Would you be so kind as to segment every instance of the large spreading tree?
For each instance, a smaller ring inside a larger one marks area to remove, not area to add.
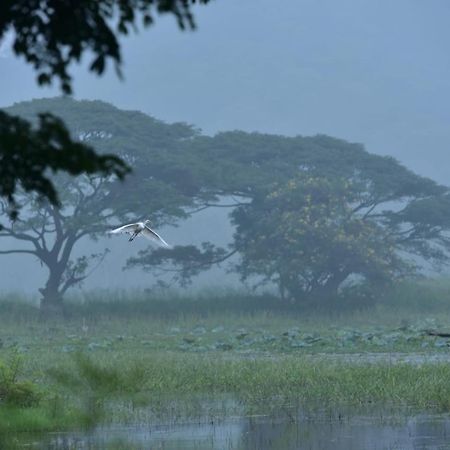
[[[278,286],[281,298],[297,301],[335,297],[339,289],[346,283],[361,281],[380,287],[394,280],[417,272],[424,263],[440,267],[450,262],[450,190],[410,171],[392,158],[369,154],[362,146],[324,136],[287,138],[279,136],[233,132],[220,134],[212,138],[198,137],[188,144],[206,158],[215,158],[215,167],[206,182],[215,195],[230,198],[231,220],[235,227],[234,238],[228,249],[215,247],[214,242],[204,243],[203,248],[191,246],[158,251],[150,255],[146,250],[128,261],[128,266],[174,271],[181,282],[187,282],[196,274],[232,256],[239,258],[231,266],[243,279]],[[213,206],[207,202],[204,207]]]
[[[16,104],[10,111],[32,122],[43,108],[53,111],[62,117],[71,129],[73,137],[83,142],[87,142],[101,154],[107,150],[135,167],[132,174],[122,183],[115,175],[82,175],[72,177],[62,174],[52,179],[60,194],[62,206],[58,208],[44,197],[22,191],[17,192],[16,199],[22,211],[19,217],[0,231],[0,241],[8,242],[9,246],[1,245],[0,256],[15,253],[35,256],[48,270],[48,280],[40,291],[42,295],[41,306],[44,310],[61,310],[63,303],[63,296],[68,289],[85,279],[93,265],[103,258],[105,252],[73,258],[74,251],[81,240],[87,238],[99,238],[110,226],[126,221],[149,218],[156,227],[185,216],[185,209],[194,204],[196,197],[202,198],[201,188],[184,165],[184,154],[179,144],[196,135],[196,131],[186,124],[166,124],[136,111],[121,111],[103,102],[77,101],[66,98],[54,98]],[[0,212],[7,213],[9,206],[7,199],[0,200]]]

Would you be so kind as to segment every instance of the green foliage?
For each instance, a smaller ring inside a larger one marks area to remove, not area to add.
[[[81,424],[81,417],[71,411],[67,411],[67,408],[59,408],[56,415],[49,404],[43,404],[39,406],[25,408],[9,406],[0,407],[0,448],[13,449],[14,437],[13,433],[60,431],[73,428],[75,425],[78,429]],[[17,448],[23,448],[23,445],[18,444]]]
[[[392,180],[387,179],[379,189],[378,184],[381,180],[372,177],[372,171],[359,172],[351,179],[326,178],[312,174],[302,174],[283,184],[279,183],[254,198],[250,204],[233,211],[233,221],[237,225],[234,245],[241,255],[241,263],[236,267],[244,279],[254,275],[262,275],[265,281],[275,282],[279,287],[282,296],[292,299],[307,298],[317,299],[335,297],[343,282],[360,277],[379,291],[387,282],[415,273],[417,266],[410,257],[414,255],[438,266],[449,263],[450,242],[446,232],[449,228],[450,218],[446,189],[438,186],[433,187],[427,180],[416,179],[411,175],[410,187],[398,185],[393,191],[381,193]],[[395,177],[395,165],[392,161],[391,176]]]
[[[387,281],[406,272],[408,267],[397,254],[396,242],[390,231],[366,214],[355,214],[359,197],[365,194],[349,182],[338,179],[332,180],[302,175],[254,199],[250,205],[240,208],[233,213],[233,220],[237,226],[234,246],[240,250],[241,260],[237,268],[244,279],[254,275],[264,275],[264,281],[275,282],[279,287],[283,298],[298,299],[307,296],[315,300],[324,296],[336,298],[339,286],[351,275],[359,275],[379,288]]]
[[[129,172],[129,167],[115,155],[97,155],[91,147],[72,140],[68,131],[61,120],[50,114],[39,113],[39,123],[37,128],[32,128],[28,122],[16,116],[11,116],[0,110],[0,197],[6,198],[9,203],[8,213],[13,220],[17,217],[17,204],[16,200],[19,186],[26,192],[35,192],[49,200],[53,205],[59,205],[59,198],[50,177],[49,170],[54,174],[61,171],[74,175],[98,173],[107,174],[114,174],[121,179]]]
[[[13,49],[15,54],[24,58],[28,64],[32,65],[37,74],[37,80],[40,85],[50,84],[53,78],[59,79],[64,93],[71,94],[71,79],[67,68],[74,62],[79,62],[83,54],[88,53],[93,56],[89,70],[99,75],[103,73],[108,61],[114,62],[118,71],[120,69],[121,59],[119,36],[126,35],[132,30],[136,30],[140,21],[144,27],[153,24],[155,12],[170,14],[176,17],[180,29],[195,27],[191,6],[196,0],[80,0],[65,2],[54,0],[35,0],[20,2],[6,0],[0,5],[0,40],[10,30],[14,31]],[[199,0],[199,3],[208,3],[209,0]]]
[[[180,216],[184,214],[183,208],[193,202],[193,197],[201,194],[202,180],[197,180],[190,167],[190,155],[181,148],[182,143],[193,138],[198,133],[190,126],[182,123],[168,124],[136,111],[124,111],[100,101],[76,101],[61,97],[19,103],[7,109],[8,113],[19,115],[30,121],[35,121],[41,111],[48,110],[62,118],[74,136],[80,139],[82,143],[90,143],[101,155],[111,153],[125,161],[133,168],[133,174],[128,175],[126,182],[113,184],[114,178],[105,178],[109,189],[108,206],[114,203],[116,211],[122,210],[121,220],[127,219],[127,211],[134,211],[134,217],[145,217],[152,211],[152,223],[156,225],[167,220],[171,215]],[[81,178],[73,182],[68,182],[67,178],[61,177],[56,180],[58,184],[64,206],[69,207],[77,200],[74,194],[65,192],[65,183],[71,191],[72,186],[82,182],[86,183],[86,178]],[[99,197],[96,207],[101,206],[103,198]]]
[[[146,377],[145,371],[136,364],[131,367],[104,366],[100,365],[91,358],[83,353],[77,353],[74,357],[75,369],[66,370],[55,368],[49,372],[52,378],[65,387],[76,392],[94,396],[103,399],[116,395],[121,395],[134,392],[140,389]]]
[[[41,396],[38,392],[37,388],[32,382],[19,380],[19,378],[23,363],[22,358],[15,352],[7,363],[0,361],[0,404],[11,406],[24,407],[28,407],[35,406],[39,403]]]
[[[126,268],[131,269],[137,267],[142,267],[147,271],[154,271],[159,269],[163,275],[166,272],[174,272],[174,280],[178,282],[181,286],[185,287],[191,283],[192,278],[211,266],[227,259],[229,255],[224,249],[216,247],[210,243],[204,242],[200,249],[194,245],[182,246],[175,246],[172,250],[162,248],[155,250],[140,250],[137,257],[132,257],[127,260]],[[176,265],[184,267],[182,269],[170,268],[172,261],[176,261]]]
[[[320,362],[296,357],[248,360],[231,360],[223,358],[176,357],[160,358],[148,360],[152,367],[149,380],[150,388],[161,394],[167,394],[178,397],[208,392],[217,396],[221,394],[230,394],[247,406],[248,410],[266,414],[281,407],[292,406],[300,403],[324,406],[337,405],[382,404],[397,405],[427,408],[439,408],[446,411],[449,407],[450,389],[446,382],[450,370],[447,364],[415,366],[404,364],[348,364]]]
[[[414,174],[392,158],[369,154],[362,146],[324,136],[291,138],[253,133],[231,132],[219,134],[211,138],[198,136],[184,144],[200,161],[215,160],[210,172],[200,162],[192,169],[205,184],[205,191],[211,194],[211,199],[202,198],[204,208],[216,206],[211,202],[225,197],[234,199],[229,205],[236,233],[228,251],[205,243],[202,249],[190,248],[159,252],[154,259],[145,251],[129,261],[129,265],[151,269],[160,264],[164,270],[178,271],[178,280],[185,283],[201,270],[238,253],[240,260],[231,266],[244,280],[278,286],[281,296],[292,301],[311,301],[337,298],[339,290],[347,283],[368,282],[363,295],[367,301],[374,286],[380,289],[396,279],[416,273],[422,264],[429,264],[438,269],[449,263],[450,247],[448,232],[450,225],[449,190],[431,180]]]
[[[323,135],[308,137],[299,136],[291,137],[258,133],[248,133],[240,131],[219,133],[213,137],[201,136],[187,144],[205,162],[213,159],[215,163],[213,167],[204,167],[200,174],[217,193],[252,198],[273,183],[283,184],[290,179],[294,179],[302,172],[312,175],[329,179],[345,179],[364,183],[368,187],[364,200],[370,204],[376,198],[381,205],[391,200],[415,197],[432,196],[443,192],[444,188],[431,180],[415,174],[397,162],[394,158],[380,156],[367,152],[361,144],[357,144]]]
[[[49,370],[49,374],[52,379],[76,396],[84,402],[84,407],[83,420],[86,425],[95,425],[104,415],[105,402],[113,400],[115,398],[131,398],[137,392],[141,391],[147,376],[147,369],[135,363],[128,367],[124,367],[120,365],[106,366],[94,362],[92,358],[82,353],[77,353],[74,357],[75,367],[68,369],[65,367],[53,368]]]

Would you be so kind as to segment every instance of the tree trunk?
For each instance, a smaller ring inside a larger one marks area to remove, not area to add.
[[[63,311],[63,305],[62,296],[59,290],[62,280],[62,272],[56,264],[55,266],[49,267],[50,273],[45,288],[38,289],[42,296],[40,306],[41,316],[46,317],[58,315],[61,315]]]
[[[43,289],[39,289],[43,296],[40,302],[40,312],[42,317],[45,318],[51,317],[58,316],[62,315],[63,311],[63,307],[62,298],[58,293],[51,293]]]
[[[278,286],[281,300],[283,303],[286,301],[286,292],[285,277],[281,274],[279,274],[278,282]]]
[[[333,275],[325,284],[320,286],[311,293],[313,297],[316,297],[321,303],[325,303],[331,299],[335,299],[338,294],[338,290],[341,284],[346,280],[349,275],[347,272],[338,272]]]
[[[313,280],[310,285],[308,290],[306,290],[299,285],[294,291],[291,284],[289,287],[288,291],[292,297],[296,299],[296,303],[306,308],[318,308],[327,307],[334,303],[338,295],[338,290],[342,283],[350,275],[346,272],[337,272],[328,279],[326,283],[322,284],[318,280]]]

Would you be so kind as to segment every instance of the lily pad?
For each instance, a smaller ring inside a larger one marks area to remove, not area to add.
[[[434,344],[435,347],[441,348],[448,347],[449,345],[449,341],[441,339],[438,339]]]
[[[89,343],[87,347],[89,351],[93,351],[97,349],[102,349],[106,347],[104,345],[99,343],[92,342],[90,343]]]
[[[70,345],[65,345],[62,347],[62,351],[65,353],[67,353],[74,352],[76,350],[74,346]]]
[[[192,334],[197,335],[202,335],[206,333],[206,331],[205,327],[199,326],[200,327],[196,327],[192,332]]]
[[[250,334],[247,332],[242,332],[236,335],[236,339],[241,340],[248,336]]]
[[[218,350],[228,351],[233,349],[233,346],[229,343],[222,342],[218,342],[214,344],[214,348]]]
[[[299,340],[295,341],[292,341],[290,344],[291,347],[294,348],[298,348],[311,347],[313,344],[303,341]]]
[[[218,326],[216,327],[211,330],[212,332],[213,333],[217,333],[222,332],[226,329],[222,326]]]

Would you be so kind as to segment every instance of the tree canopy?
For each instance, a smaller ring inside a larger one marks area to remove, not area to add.
[[[450,262],[450,190],[410,171],[392,158],[370,154],[360,145],[324,136],[292,138],[254,133],[230,132],[211,137],[197,136],[187,144],[199,155],[199,160],[215,159],[215,166],[205,179],[205,186],[209,186],[211,194],[232,198],[230,219],[237,229],[229,249],[218,248],[207,242],[202,248],[190,247],[156,251],[150,255],[145,251],[128,262],[129,267],[140,266],[149,270],[160,266],[175,273],[184,282],[213,263],[222,262],[229,256],[239,254],[238,261],[232,266],[243,278],[277,285],[283,298],[294,300],[334,296],[344,282],[358,279],[380,286],[400,277],[417,272],[420,260],[440,267]]]
[[[181,29],[196,27],[191,6],[196,3],[208,4],[209,0],[7,0],[0,2],[0,43],[9,32],[13,34],[13,50],[16,56],[23,58],[35,69],[38,85],[50,85],[54,79],[59,80],[62,92],[69,95],[72,91],[72,78],[69,71],[71,64],[80,61],[85,53],[93,57],[89,70],[101,76],[109,61],[113,63],[119,75],[122,61],[119,38],[142,25],[147,27],[153,24],[157,14],[168,14],[174,16]],[[51,180],[50,173],[63,172],[73,175],[98,173],[115,175],[122,179],[131,168],[115,155],[109,154],[98,155],[88,143],[73,140],[63,122],[52,114],[42,114],[33,127],[24,119],[0,111],[0,195],[9,203],[8,212],[13,219],[17,216],[16,194],[19,188],[29,192],[35,192],[55,205],[59,204],[57,191]]]
[[[47,284],[41,289],[43,309],[60,309],[65,291],[83,281],[95,264],[103,259],[105,251],[73,258],[73,253],[81,239],[88,237],[96,239],[110,227],[123,221],[150,218],[156,226],[173,221],[186,215],[185,210],[194,204],[196,197],[201,197],[201,191],[183,167],[184,154],[179,148],[180,143],[194,136],[197,132],[186,124],[166,124],[139,112],[123,111],[100,101],[75,101],[68,98],[55,98],[20,103],[7,110],[32,122],[42,109],[49,110],[63,118],[72,131],[72,135],[94,147],[101,154],[107,151],[129,162],[135,169],[126,181],[120,182],[118,176],[105,174],[70,176],[61,174],[53,178],[63,204],[60,209],[40,196],[19,191],[16,198],[23,212],[12,225],[4,227],[0,232],[0,238],[14,238],[18,244],[0,251],[0,255],[15,253],[31,255],[39,260],[48,270]],[[0,212],[8,212],[8,202],[0,200]]]

